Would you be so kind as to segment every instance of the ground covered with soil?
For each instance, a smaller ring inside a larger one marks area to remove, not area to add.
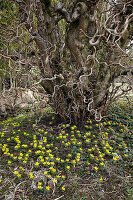
[[[73,124],[65,123],[59,121],[56,115],[52,114],[51,109],[48,108],[44,111],[38,114],[34,113],[23,113],[0,122],[0,199],[2,200],[23,199],[28,200],[32,199],[37,200],[71,200],[69,199],[78,200],[128,200],[132,199],[133,195],[132,182],[132,167],[133,169],[132,154],[133,124],[133,104],[126,102],[118,102],[111,107],[107,117],[100,122],[92,121],[89,119],[86,120],[83,126],[77,126]]]

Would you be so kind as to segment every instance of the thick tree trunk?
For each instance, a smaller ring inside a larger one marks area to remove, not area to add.
[[[109,95],[109,88],[115,77],[117,77],[120,73],[120,66],[121,68],[120,58],[123,52],[122,48],[125,48],[125,40],[126,42],[125,33],[130,38],[131,26],[128,26],[132,18],[131,9],[131,5],[126,2],[123,8],[123,4],[119,4],[114,8],[113,3],[105,2],[100,5],[98,0],[76,0],[71,3],[71,4],[64,7],[62,3],[53,5],[50,0],[41,0],[34,3],[35,10],[34,11],[37,18],[37,27],[34,27],[34,24],[28,21],[32,15],[28,15],[27,27],[38,47],[40,56],[39,67],[42,77],[41,84],[49,95],[49,101],[55,111],[64,119],[70,119],[77,123],[84,120],[88,116],[93,114],[97,120],[100,120],[102,115],[106,115],[106,105]],[[62,18],[66,20],[63,25],[64,36],[61,32],[59,23]],[[30,9],[32,6],[33,1],[31,0],[26,4],[30,14]],[[119,9],[119,6],[122,6],[123,10]],[[107,7],[107,11],[105,12],[106,7]]]

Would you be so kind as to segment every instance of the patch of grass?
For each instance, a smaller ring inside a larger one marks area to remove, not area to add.
[[[81,199],[94,199],[109,200],[116,199],[123,200],[132,198],[131,180],[133,163],[132,162],[132,147],[133,125],[133,115],[132,106],[125,102],[119,102],[111,107],[108,116],[101,122],[97,123],[88,119],[82,128],[75,125],[59,123],[57,118],[48,108],[43,115],[37,114],[23,114],[13,118],[10,118],[0,123],[0,196],[4,199],[43,199],[54,199],[58,198],[63,199],[74,199],[72,200]]]

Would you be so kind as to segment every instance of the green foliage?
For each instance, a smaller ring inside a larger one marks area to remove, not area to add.
[[[24,114],[13,118],[10,118],[0,123],[1,128],[0,137],[1,161],[1,166],[5,166],[5,170],[7,169],[8,173],[4,171],[0,176],[1,180],[0,184],[4,184],[7,177],[8,176],[14,180],[18,184],[19,182],[26,181],[31,191],[33,190],[32,186],[34,185],[34,193],[47,198],[51,196],[53,191],[52,183],[56,185],[60,194],[64,193],[68,196],[70,185],[67,184],[74,175],[81,179],[89,174],[92,181],[96,179],[95,183],[105,186],[108,178],[110,181],[112,177],[108,177],[108,171],[110,167],[119,176],[125,177],[130,176],[132,165],[132,156],[131,152],[132,148],[132,143],[131,141],[133,133],[132,127],[133,119],[133,113],[131,109],[131,105],[120,102],[111,107],[109,116],[100,123],[96,123],[88,119],[83,127],[78,127],[74,125],[66,124],[57,124],[57,117],[53,115],[49,109],[46,109],[45,114],[41,119],[39,115]],[[130,198],[132,191],[129,182],[127,182],[127,186],[121,186]],[[115,179],[112,179],[112,187],[116,187]],[[73,188],[75,188],[77,183],[73,183]],[[82,199],[86,199],[86,196],[82,196]]]

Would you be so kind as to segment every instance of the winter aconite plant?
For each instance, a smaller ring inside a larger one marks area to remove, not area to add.
[[[56,122],[56,116],[50,115],[44,115],[43,122],[39,122],[33,125],[39,116],[31,116],[30,114],[8,119],[5,121],[1,122],[0,142],[1,156],[1,165],[7,172],[1,171],[1,190],[6,183],[8,177],[13,180],[17,184],[26,181],[29,188],[32,192],[36,191],[40,196],[43,195],[48,198],[57,192],[66,193],[69,188],[69,184],[68,184],[70,177],[76,174],[80,177],[87,175],[92,178],[96,177],[100,184],[104,182],[107,178],[108,165],[116,167],[120,165],[125,172],[128,168],[129,172],[132,165],[131,150],[131,140],[133,131],[132,127],[133,121],[133,113],[128,104],[119,103],[114,105],[110,110],[110,115],[101,122],[94,122],[88,119],[83,127],[79,127],[75,125],[60,123],[59,126]],[[46,119],[48,125],[43,128],[43,127]]]

